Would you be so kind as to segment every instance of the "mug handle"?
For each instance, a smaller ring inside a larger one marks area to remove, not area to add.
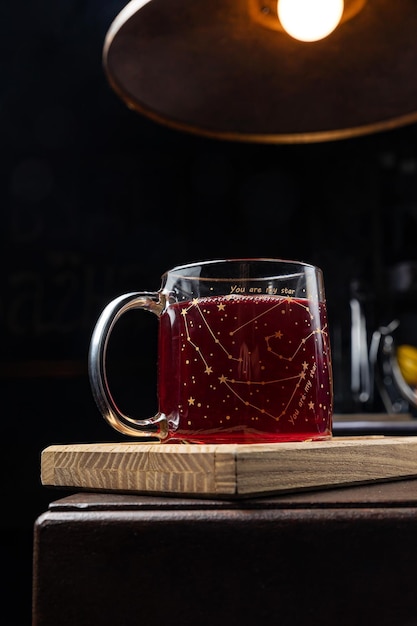
[[[123,413],[116,404],[110,391],[107,377],[106,360],[107,347],[110,336],[115,324],[125,312],[134,309],[143,309],[152,313],[159,318],[164,308],[164,296],[158,292],[132,292],[120,296],[112,300],[103,310],[94,328],[89,348],[88,363],[89,378],[93,396],[99,409],[106,420],[114,429],[126,435],[138,437],[152,437],[164,440],[168,434],[168,425],[165,415],[158,412],[153,417],[146,419],[135,419]]]

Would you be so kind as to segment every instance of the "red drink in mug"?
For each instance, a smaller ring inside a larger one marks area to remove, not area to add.
[[[116,430],[137,437],[155,437],[164,442],[215,443],[267,443],[329,439],[332,434],[333,397],[331,355],[322,271],[314,265],[277,259],[233,259],[195,263],[174,268],[163,275],[159,292],[134,292],[115,299],[105,308],[95,327],[90,347],[89,368],[93,394],[104,417]],[[146,309],[159,318],[158,359],[158,413],[153,417],[141,419],[123,414],[109,390],[106,373],[106,348],[113,326],[123,313],[133,308]]]
[[[159,349],[159,388],[160,410],[167,416],[171,438],[204,443],[217,442],[233,443],[290,441],[329,437],[332,412],[332,400],[330,350],[325,304],[297,298],[265,295],[248,296],[233,294],[229,296],[209,297],[172,305],[161,317]]]

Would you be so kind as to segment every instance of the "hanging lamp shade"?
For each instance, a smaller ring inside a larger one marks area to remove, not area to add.
[[[265,143],[301,143],[333,140],[358,136],[403,126],[417,121],[417,0],[345,0],[345,18],[331,35],[319,41],[302,43],[283,32],[276,14],[276,0],[131,0],[110,25],[104,44],[103,61],[109,84],[128,106],[155,121],[183,131],[221,139]]]

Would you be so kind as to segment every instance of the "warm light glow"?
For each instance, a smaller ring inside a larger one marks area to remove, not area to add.
[[[343,14],[344,6],[344,0],[278,0],[278,16],[282,26],[289,35],[299,40],[308,42],[320,40],[327,36],[336,28],[340,21]]]

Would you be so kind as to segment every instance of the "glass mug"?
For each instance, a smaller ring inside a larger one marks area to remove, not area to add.
[[[176,267],[163,274],[161,288],[156,292],[135,292],[122,295],[110,302],[100,315],[93,332],[89,352],[89,375],[93,396],[101,413],[111,426],[123,434],[138,437],[155,437],[163,442],[212,443],[267,443],[330,439],[332,435],[333,394],[331,357],[323,276],[319,268],[302,262],[278,259],[260,258],[204,261]],[[127,310],[141,309],[154,313],[159,321],[157,376],[158,413],[144,419],[124,414],[117,405],[110,391],[106,374],[106,347],[114,325]]]

